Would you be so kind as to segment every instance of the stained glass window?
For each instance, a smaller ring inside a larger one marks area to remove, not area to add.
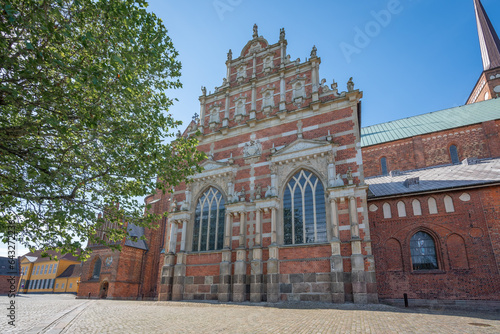
[[[327,242],[326,223],[326,215],[324,189],[320,181],[313,173],[303,170],[293,176],[285,188],[283,201],[284,205],[284,244],[299,244]]]
[[[427,270],[438,269],[437,259],[435,245],[433,238],[428,234],[424,232],[418,232],[413,235],[410,241],[412,264],[413,270]]]
[[[101,268],[101,260],[102,259],[98,258],[95,263],[94,266],[93,274],[92,275],[92,279],[99,279]]]
[[[207,190],[200,198],[196,207],[194,224],[193,229],[193,234],[192,251],[203,251],[218,250],[223,248],[224,236],[225,202],[221,192],[212,187]]]

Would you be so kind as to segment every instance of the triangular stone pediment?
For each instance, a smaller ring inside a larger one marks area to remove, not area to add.
[[[205,160],[201,165],[204,169],[204,171],[215,170],[213,169],[223,168],[229,166],[229,163],[225,162],[221,162],[212,160]]]
[[[324,141],[313,140],[301,139],[297,139],[297,140],[288,145],[276,152],[273,156],[281,156],[301,151],[314,149],[321,148],[326,148],[331,147],[331,143]]]

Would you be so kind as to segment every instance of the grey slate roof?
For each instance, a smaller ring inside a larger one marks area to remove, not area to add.
[[[14,263],[12,266],[10,263],[11,259],[7,257],[0,257],[0,276],[6,275],[7,276],[18,276],[20,275],[19,270],[19,263],[18,258],[14,258]]]
[[[74,270],[76,266],[77,265],[73,264],[69,266],[56,278],[63,278],[72,276]]]
[[[125,246],[146,250],[148,250],[145,240],[140,240],[139,238],[144,235],[144,229],[143,227],[139,227],[132,223],[129,223],[127,227],[129,236],[126,240],[125,242]]]
[[[460,187],[496,183],[500,183],[500,158],[495,159],[486,159],[478,160],[478,163],[473,165],[466,165],[462,164],[431,167],[415,170],[401,172],[401,175],[395,176],[380,176],[367,178],[365,181],[369,186],[370,193],[368,197],[382,197],[396,195],[448,189]],[[419,177],[419,184],[407,187],[403,184],[406,179]]]
[[[455,128],[497,119],[500,119],[500,98],[486,101],[419,115],[402,119],[365,127],[361,129],[361,145],[364,147],[429,133]]]

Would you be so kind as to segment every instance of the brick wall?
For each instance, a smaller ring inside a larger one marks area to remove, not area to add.
[[[500,296],[500,280],[499,267],[495,257],[499,249],[498,201],[499,187],[485,189],[481,189],[434,194],[432,196],[437,202],[438,214],[429,214],[428,202],[431,195],[410,196],[399,199],[375,200],[369,201],[370,213],[370,222],[373,244],[373,250],[376,260],[379,297],[385,299],[403,298],[403,294],[407,293],[409,298],[422,299],[434,299],[465,300],[469,299],[498,300]],[[411,263],[410,238],[418,231],[426,232],[435,240],[438,265],[438,270],[414,270]],[[445,212],[444,196],[450,196],[453,200],[454,212]],[[386,202],[391,206],[392,219],[384,218],[382,207]],[[406,210],[406,217],[399,217],[397,205],[400,201],[404,203]],[[413,200],[419,200],[421,208],[422,215],[415,215],[413,209]]]
[[[385,156],[387,158],[387,171],[398,170],[409,170],[452,163],[448,148],[452,145],[457,145],[459,159],[462,160],[466,158],[481,158],[496,157],[500,156],[500,147],[498,136],[499,129],[498,122],[492,121],[480,124],[467,126],[414,137],[366,147],[363,147],[362,152],[365,177],[377,176],[382,174],[380,159]]]

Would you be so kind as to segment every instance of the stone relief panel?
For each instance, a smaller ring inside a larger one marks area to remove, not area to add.
[[[245,158],[255,156],[260,156],[262,151],[262,144],[257,140],[251,140],[249,143],[245,144],[243,152]]]
[[[210,110],[210,123],[219,123],[220,121],[219,112],[220,114],[220,106],[218,105],[214,105]]]
[[[242,116],[246,115],[246,107],[245,109],[246,101],[246,97],[240,96],[234,100],[235,104],[235,116]]]

